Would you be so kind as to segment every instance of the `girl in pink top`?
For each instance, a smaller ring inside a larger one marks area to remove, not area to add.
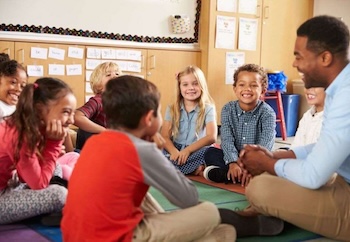
[[[65,159],[61,156],[63,140],[67,133],[70,125],[74,122],[74,113],[76,106],[76,99],[68,85],[59,79],[51,78],[40,78],[33,84],[27,84],[19,97],[16,110],[13,114],[0,123],[0,215],[0,224],[6,224],[43,214],[51,213],[60,211],[63,207],[65,203],[67,193],[67,189],[63,186],[57,185],[50,185],[50,181],[53,176],[56,165],[59,159]]]

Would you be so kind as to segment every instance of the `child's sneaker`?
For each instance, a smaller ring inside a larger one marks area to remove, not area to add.
[[[227,174],[227,172],[223,169],[222,169],[218,166],[209,166],[204,169],[203,175],[206,180],[215,182],[220,183],[224,183],[222,182],[228,183]]]

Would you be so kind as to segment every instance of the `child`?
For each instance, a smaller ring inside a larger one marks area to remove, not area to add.
[[[323,114],[325,95],[325,89],[322,87],[317,87],[313,88],[305,89],[305,95],[308,105],[312,105],[310,109],[305,112],[302,118],[299,122],[298,128],[291,146],[291,148],[298,146],[302,146],[313,143],[316,143],[320,133],[323,119]]]
[[[0,63],[4,62],[5,61],[10,61],[11,60],[8,54],[4,53],[0,53]]]
[[[23,66],[15,60],[11,60],[0,63],[0,121],[6,116],[10,115],[15,111],[18,100],[21,93],[23,89],[27,83],[28,76]],[[77,154],[72,153],[68,153],[66,157],[61,161],[66,163],[58,167],[58,175],[63,177],[65,180],[69,180],[70,175],[72,171],[74,165],[77,159]],[[62,152],[65,153],[65,147],[63,147]],[[63,174],[60,175],[62,169]]]
[[[23,66],[14,60],[4,61],[0,63],[0,121],[6,116],[10,115],[15,111],[17,102],[18,102],[19,96],[23,89],[27,83],[28,76]]]
[[[61,210],[65,202],[67,191],[65,187],[57,185],[48,185],[53,175],[56,165],[59,159],[65,159],[65,155],[59,158],[61,151],[61,146],[70,124],[74,121],[74,111],[76,107],[76,99],[73,94],[71,89],[61,80],[53,78],[40,78],[33,84],[27,84],[24,88],[18,100],[17,107],[13,114],[0,123],[0,135],[1,139],[0,152],[0,224],[6,224],[11,223],[43,214],[56,212]]]
[[[92,135],[104,131],[106,126],[106,120],[105,115],[103,111],[101,94],[103,93],[106,84],[109,80],[122,74],[121,70],[116,63],[112,62],[104,62],[97,66],[92,73],[90,79],[90,84],[95,96],[90,98],[88,102],[81,107],[77,109],[75,116],[75,125],[79,128],[77,134],[76,149],[81,150],[84,145],[85,141]]]
[[[246,186],[249,182],[250,177],[243,177],[242,169],[236,164],[239,157],[239,153],[245,144],[257,144],[265,147],[271,151],[274,144],[275,135],[276,117],[274,110],[267,104],[259,99],[265,94],[267,87],[267,75],[263,68],[254,64],[247,64],[238,68],[234,74],[234,79],[233,90],[238,100],[231,101],[223,106],[221,114],[221,149],[210,147],[205,154],[205,161],[208,166],[204,171],[204,177],[208,180],[216,182],[241,182],[242,186]]]
[[[212,99],[208,91],[205,77],[202,71],[197,66],[189,66],[176,76],[177,84],[177,98],[174,104],[167,107],[165,117],[165,121],[162,128],[161,133],[166,142],[164,153],[175,166],[184,174],[189,174],[200,175],[204,169],[204,154],[210,145],[216,142],[217,136],[217,128],[215,107]]]
[[[155,85],[150,82],[138,77],[126,75],[109,80],[103,95],[103,104],[107,119],[107,130],[90,138],[81,152],[80,159],[74,170],[70,181],[67,202],[64,209],[61,227],[64,241],[68,242],[81,241],[235,241],[235,228],[220,224],[219,210],[210,202],[199,202],[197,191],[192,182],[177,170],[163,155],[154,143],[147,141],[152,136],[156,134],[162,124],[159,102],[160,95]],[[166,213],[160,207],[150,196],[145,196],[151,185],[162,192],[165,197],[183,210]]]

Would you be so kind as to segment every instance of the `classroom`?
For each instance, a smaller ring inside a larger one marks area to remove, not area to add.
[[[27,74],[28,83],[33,84],[42,77],[51,77],[63,80],[71,89],[76,99],[76,108],[81,107],[96,95],[92,83],[95,68],[106,62],[115,63],[123,74],[148,80],[156,86],[160,93],[160,113],[163,119],[168,115],[167,106],[176,100],[180,71],[187,67],[198,67],[204,74],[207,88],[215,104],[216,116],[214,146],[220,149],[222,120],[221,112],[227,103],[238,98],[232,90],[234,72],[241,66],[251,63],[263,67],[270,77],[277,74],[284,74],[283,85],[279,87],[269,87],[267,94],[259,99],[271,105],[276,115],[276,133],[272,150],[287,149],[292,146],[299,122],[310,108],[301,75],[293,65],[295,59],[294,50],[298,27],[307,20],[316,16],[327,15],[335,17],[350,27],[350,17],[347,10],[350,9],[350,0],[155,0],[102,0],[97,3],[90,1],[0,0],[0,53],[4,53],[24,67]],[[197,190],[201,201],[208,201],[220,208],[235,210],[243,210],[249,205],[244,187],[237,184],[215,183],[192,173],[188,177]],[[23,222],[0,226],[0,241],[64,241],[61,228],[41,225],[36,219]],[[288,223],[281,234],[270,236],[237,237],[236,241],[337,241]],[[179,207],[168,201],[162,192],[151,186],[149,192],[167,212],[177,211]],[[73,123],[69,126],[69,142],[76,148],[78,126]]]

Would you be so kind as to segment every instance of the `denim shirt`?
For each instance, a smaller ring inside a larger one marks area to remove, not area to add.
[[[205,127],[208,123],[212,122],[216,119],[215,114],[216,116],[214,105],[206,105],[205,109],[205,113],[204,124],[203,128],[198,134],[196,131],[196,122],[198,117],[199,111],[199,107],[197,106],[191,111],[187,113],[182,102],[180,109],[180,115],[179,132],[177,136],[172,138],[173,142],[177,143],[182,145],[182,149],[187,146],[190,145],[206,135],[206,131]],[[172,119],[170,113],[170,107],[168,106],[166,110],[165,120],[172,122]]]
[[[348,64],[335,79],[326,90],[326,96],[324,110],[324,118],[320,134],[317,143],[299,147],[292,149],[298,159],[282,159],[278,160],[274,167],[277,175],[285,178],[301,186],[312,189],[317,189],[326,183],[335,171],[341,176],[350,184],[350,92],[350,64]]]

